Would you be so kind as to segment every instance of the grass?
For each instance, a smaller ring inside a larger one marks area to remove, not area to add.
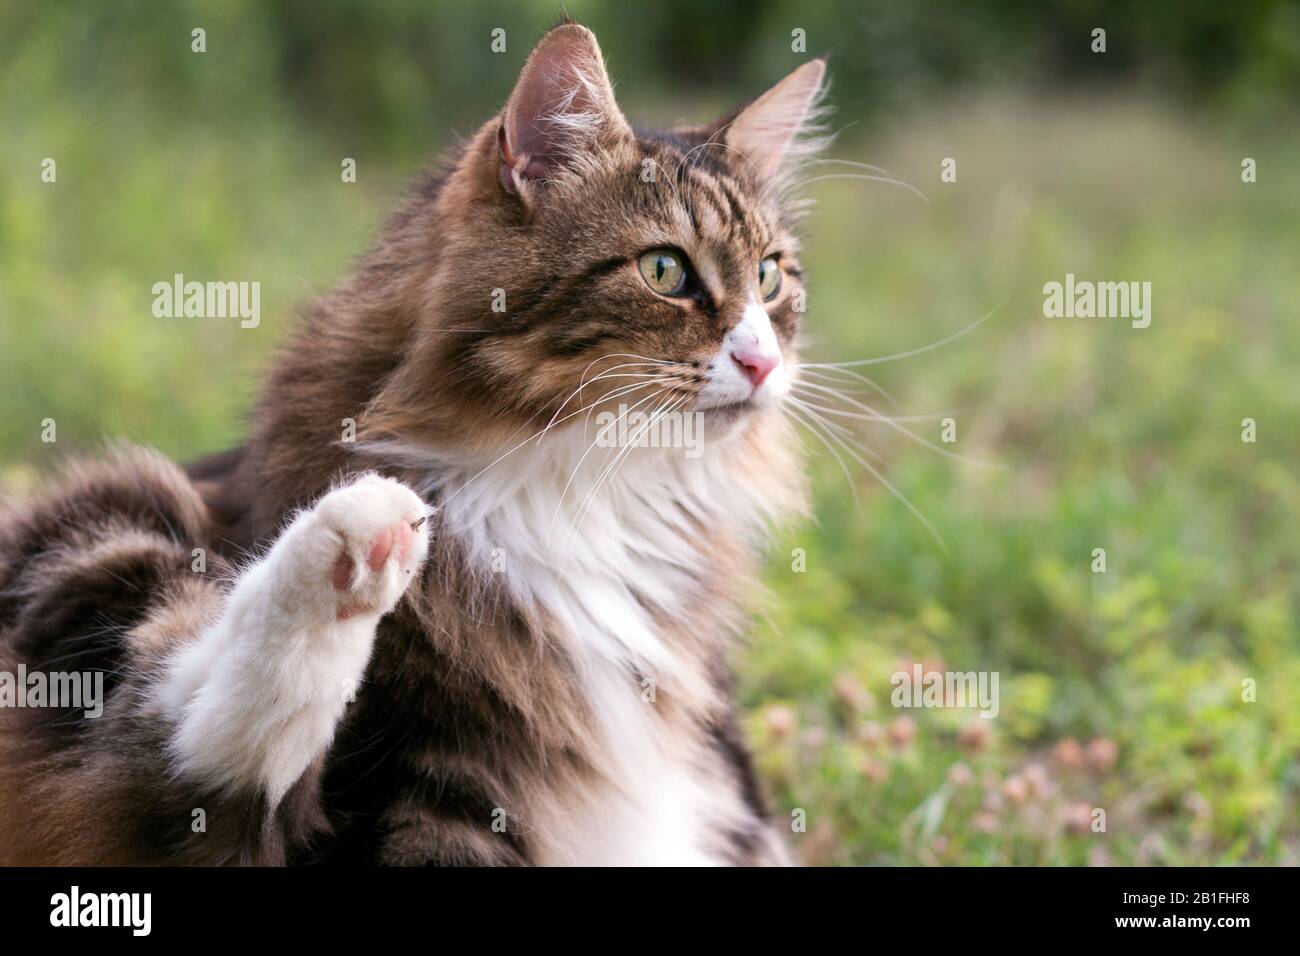
[[[938,340],[1010,297],[989,323],[939,350],[867,369],[910,413],[955,410],[958,452],[998,466],[956,465],[874,423],[862,436],[890,462],[894,483],[939,530],[947,555],[899,501],[864,477],[857,509],[834,462],[818,461],[817,522],[786,534],[769,569],[773,597],[766,625],[739,660],[764,774],[776,784],[783,812],[805,811],[807,832],[797,838],[807,862],[941,864],[1164,864],[1297,863],[1300,715],[1296,537],[1289,529],[1300,495],[1294,464],[1300,457],[1300,329],[1293,320],[1300,238],[1291,227],[1300,194],[1295,137],[1240,140],[1229,130],[1179,121],[1151,104],[1000,102],[960,103],[846,151],[923,186],[930,205],[876,183],[826,189],[814,225],[811,325],[822,333],[816,353],[832,361],[892,354]],[[961,710],[894,710],[889,676],[914,660],[940,670],[999,672],[1002,711],[990,721]],[[1045,319],[1041,286],[1072,271],[1079,279],[1151,281],[1154,321],[1144,330],[1117,319]],[[1246,185],[1239,178],[1241,156],[1253,155],[1278,178]],[[939,184],[938,160],[958,157],[958,182]],[[1255,444],[1241,441],[1245,417],[1260,428]],[[1106,572],[1093,573],[1093,548],[1106,549]],[[791,571],[793,549],[805,549],[807,571]],[[1105,832],[1093,832],[1093,808],[1105,810]],[[913,425],[938,443],[939,423]],[[1242,701],[1245,679],[1255,681],[1255,702]]]
[[[767,569],[770,594],[751,642],[736,654],[749,731],[779,812],[798,824],[794,847],[805,862],[856,864],[1300,863],[1300,609],[1297,599],[1300,421],[1299,273],[1300,143],[1292,126],[1254,134],[1144,100],[1057,102],[997,96],[935,107],[909,121],[846,136],[833,155],[883,166],[928,194],[929,204],[888,183],[820,182],[809,242],[811,355],[828,362],[888,355],[940,340],[1005,301],[987,324],[933,352],[864,369],[897,397],[899,413],[952,415],[959,440],[943,447],[994,466],[955,463],[879,425],[845,422],[887,462],[891,481],[937,529],[943,548],[900,501],[855,467],[856,498],[829,454],[813,455],[818,520],[781,532]],[[338,163],[355,149],[308,130],[270,101],[215,120],[171,116],[88,92],[75,111],[20,110],[8,120],[0,190],[0,372],[7,410],[0,420],[0,481],[13,490],[32,485],[57,456],[122,435],[183,458],[237,442],[257,374],[302,299],[342,275],[419,161],[416,155],[359,156],[359,183],[341,184]],[[153,319],[150,286],[178,271],[197,278],[248,277],[262,281],[262,325],[243,331],[234,322]],[[916,660],[938,670],[999,672],[1000,715],[989,721],[959,709],[895,710],[889,676]],[[1120,320],[1044,319],[1041,286],[1065,276],[1153,283],[1153,324],[1144,330]],[[1243,155],[1258,159],[1259,183],[1239,181]],[[957,182],[939,182],[939,159],[957,158]],[[57,158],[57,184],[39,182],[43,157]],[[40,439],[45,418],[58,422],[58,450]],[[938,444],[939,421],[908,425]],[[1257,421],[1258,442],[1242,443],[1242,421]],[[1106,549],[1106,572],[1092,572],[1093,549]],[[1105,811],[1105,832],[1093,832],[1094,807]],[[1256,684],[1255,701],[1241,700],[1245,679]],[[7,83],[23,76],[22,61],[10,64]]]

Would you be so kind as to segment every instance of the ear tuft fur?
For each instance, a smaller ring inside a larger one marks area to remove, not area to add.
[[[557,168],[580,157],[602,134],[630,132],[630,127],[619,111],[595,36],[584,27],[570,21],[549,30],[529,56],[504,111],[498,137],[502,186],[510,193],[525,194],[531,185],[553,178]]]
[[[788,183],[796,171],[825,148],[832,137],[826,134],[824,122],[830,110],[824,104],[828,88],[825,56],[804,63],[756,99],[740,109],[721,125],[718,131],[725,143],[743,157],[742,161],[758,181],[773,184],[779,189]]]

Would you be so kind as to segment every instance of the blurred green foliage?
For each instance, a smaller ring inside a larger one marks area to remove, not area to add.
[[[855,465],[850,480],[810,434],[817,520],[781,533],[767,574],[772,592],[752,641],[736,655],[751,736],[782,815],[804,810],[808,830],[791,838],[809,863],[1300,863],[1300,540],[1293,527],[1300,504],[1300,273],[1300,134],[1294,114],[1300,46],[1295,4],[1147,4],[932,4],[568,4],[601,37],[628,113],[644,122],[707,118],[756,93],[794,64],[789,29],[807,29],[810,53],[832,50],[838,158],[876,164],[923,190],[929,203],[884,181],[826,181],[811,187],[809,353],[826,362],[888,355],[940,340],[1006,300],[991,321],[939,350],[865,369],[897,398],[896,414],[951,413],[959,425],[955,452],[996,466],[955,463],[879,424],[844,422],[888,463],[890,480],[940,532],[946,553],[904,505]],[[0,483],[13,490],[34,484],[56,456],[39,438],[42,418],[59,422],[58,455],[122,435],[185,458],[236,443],[258,375],[302,300],[342,276],[423,158],[498,110],[534,37],[558,15],[552,3],[11,3],[0,6],[0,383]],[[987,721],[961,710],[894,711],[889,676],[911,662],[1001,674],[1001,714]],[[152,317],[150,286],[177,273],[262,281],[262,326]],[[1144,331],[1119,320],[1045,320],[1041,287],[1064,276],[1152,282],[1154,320]],[[1092,26],[1108,27],[1108,54],[1086,53]],[[939,183],[939,159],[958,158],[958,182]],[[487,51],[492,27],[508,29],[507,54]],[[341,157],[358,159],[358,183],[340,183]],[[1241,183],[1241,157],[1258,160],[1259,182]],[[192,27],[207,29],[208,53],[190,53]],[[58,183],[40,183],[42,158],[57,158]],[[1091,808],[1107,810],[1107,832],[1090,832]],[[1258,421],[1258,443],[1240,441],[1244,417]],[[1107,573],[1089,571],[1095,547],[1107,548]],[[937,443],[937,420],[905,425]],[[1242,680],[1257,682],[1257,701],[1242,701]],[[804,549],[807,571],[792,571],[792,551]]]
[[[180,114],[199,109],[211,120],[246,117],[248,104],[274,99],[280,108],[337,137],[381,149],[424,148],[449,129],[469,130],[508,92],[519,63],[536,38],[565,11],[597,31],[616,79],[627,80],[626,106],[645,120],[671,122],[683,93],[721,110],[759,91],[805,57],[791,50],[791,31],[803,29],[809,54],[830,53],[834,67],[836,102],[859,121],[904,111],[973,87],[1107,90],[1140,84],[1194,103],[1213,103],[1256,118],[1293,105],[1300,85],[1300,6],[1288,0],[1227,4],[1214,0],[1185,0],[1174,7],[1140,0],[1041,2],[1034,0],[897,2],[893,0],[726,0],[633,4],[576,0],[561,5],[553,0],[175,0],[126,0],[110,4],[76,0],[31,4],[10,0],[0,5],[0,40],[4,73],[19,94],[6,108],[40,107],[53,90],[75,91],[83,103],[141,97],[155,110]],[[212,39],[205,59],[191,56],[187,36],[192,27],[204,27]],[[506,29],[506,53],[487,54],[492,29]],[[1107,29],[1107,53],[1091,53],[1091,30]]]
[[[899,398],[900,412],[952,412],[959,425],[957,451],[998,467],[952,463],[879,424],[864,425],[863,440],[890,463],[893,483],[937,526],[950,554],[880,484],[864,478],[856,508],[839,470],[820,449],[817,522],[786,535],[769,570],[775,594],[764,630],[739,659],[767,774],[780,783],[784,809],[808,812],[807,858],[819,862],[956,863],[1296,863],[1300,790],[1300,545],[1292,528],[1300,497],[1300,330],[1291,303],[1299,292],[1300,141],[1293,126],[1241,140],[1221,124],[1189,123],[1159,103],[1105,99],[1010,99],[1000,96],[926,114],[841,153],[928,184],[929,206],[883,183],[828,184],[812,223],[810,321],[821,354],[839,359],[888,355],[940,339],[1011,296],[990,322],[935,352],[863,369]],[[890,674],[914,660],[957,671],[998,670],[1003,710],[994,721],[951,709],[900,713],[890,706]],[[1153,322],[1146,330],[1115,319],[1044,319],[1042,285],[1065,274],[1152,281]],[[1242,184],[1238,164],[1245,153],[1269,166],[1270,183]],[[959,156],[958,183],[938,184],[937,156]],[[1269,423],[1270,438],[1243,444],[1242,419]],[[1108,811],[1105,835],[1086,828],[1092,807]],[[1107,572],[1092,574],[1092,550],[1106,548]],[[791,571],[792,549],[806,549],[807,572]],[[938,422],[909,425],[937,443]],[[1256,682],[1257,701],[1242,702],[1245,679]]]

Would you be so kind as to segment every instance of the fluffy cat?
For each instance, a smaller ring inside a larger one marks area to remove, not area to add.
[[[771,864],[789,861],[778,829],[769,820],[733,711],[726,656],[755,599],[754,552],[772,523],[803,507],[803,479],[779,405],[790,390],[802,304],[802,272],[785,182],[810,145],[826,68],[814,59],[718,124],[663,133],[634,131],[617,108],[594,35],[569,21],[548,32],[531,54],[505,107],[441,167],[422,178],[352,276],[308,310],[273,366],[244,446],[181,470],[154,453],[126,448],[80,466],[42,500],[11,509],[0,524],[0,670],[98,669],[108,676],[104,717],[85,720],[77,711],[0,709],[0,863]],[[703,450],[600,445],[599,412],[701,415]],[[194,571],[195,548],[207,554],[206,571]]]

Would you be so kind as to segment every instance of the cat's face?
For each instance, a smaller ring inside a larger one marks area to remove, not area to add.
[[[773,194],[765,190],[717,144],[706,144],[707,132],[669,141],[630,136],[601,150],[583,176],[557,181],[537,204],[529,232],[528,276],[516,276],[523,291],[527,330],[500,343],[503,349],[532,357],[545,388],[566,393],[607,372],[588,392],[591,398],[627,385],[626,398],[649,399],[655,385],[630,390],[637,382],[613,375],[643,375],[684,399],[681,407],[732,415],[769,406],[786,393],[799,323],[802,282],[797,243]]]
[[[708,423],[729,430],[780,402],[789,390],[804,296],[799,250],[781,188],[821,87],[825,64],[812,60],[744,109],[713,126],[656,134],[635,133],[616,107],[595,39],[582,27],[567,24],[548,33],[531,56],[505,109],[461,159],[446,208],[460,212],[458,225],[440,257],[435,288],[448,324],[464,330],[436,341],[438,375],[461,408],[456,419],[468,426],[563,423],[571,413],[614,408],[703,412]]]

